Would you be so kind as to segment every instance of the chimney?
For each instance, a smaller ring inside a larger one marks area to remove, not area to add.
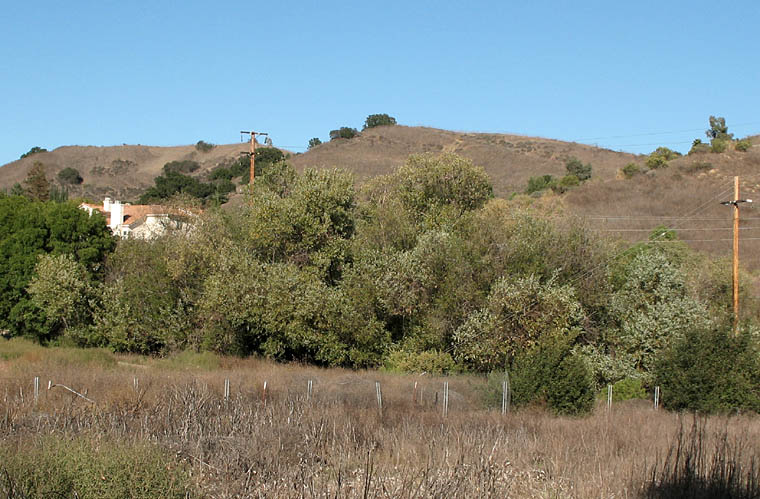
[[[111,198],[109,197],[104,198],[103,207],[104,212],[108,212],[111,211]]]
[[[110,203],[110,221],[109,226],[112,231],[116,231],[123,222],[124,211],[123,210],[123,205],[119,201],[115,201],[112,203]],[[110,199],[106,198],[107,199],[110,201]]]

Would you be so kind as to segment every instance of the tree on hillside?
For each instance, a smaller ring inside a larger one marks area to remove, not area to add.
[[[25,181],[26,187],[26,192],[31,199],[39,201],[45,201],[49,199],[50,188],[50,184],[46,176],[45,167],[41,162],[35,161],[32,168],[28,173]]]
[[[712,140],[716,139],[721,140],[730,140],[733,138],[733,134],[728,134],[728,128],[725,122],[725,118],[721,117],[709,116],[709,122],[710,128],[705,132],[707,137]]]
[[[310,138],[308,145],[308,149],[312,149],[312,148],[322,144],[322,142],[319,138],[315,137],[311,139]]]
[[[62,183],[71,184],[80,184],[84,181],[78,170],[70,167],[62,169],[58,174],[58,178]]]
[[[329,134],[330,140],[343,139],[351,139],[358,136],[359,132],[354,128],[346,127],[342,127],[336,130],[331,130]]]
[[[367,117],[363,126],[363,130],[374,127],[381,126],[385,126],[396,125],[396,119],[392,117],[387,114],[372,114]]]
[[[34,154],[40,153],[43,152],[47,152],[47,149],[36,146],[33,146],[28,152],[21,155],[19,159],[23,159]]]
[[[582,182],[591,178],[592,167],[590,163],[584,165],[578,158],[570,157],[566,163],[566,169],[569,175],[574,175],[578,180]]]

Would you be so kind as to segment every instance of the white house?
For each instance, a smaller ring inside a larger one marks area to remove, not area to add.
[[[191,215],[193,213],[157,205],[133,205],[129,203],[122,204],[119,200],[113,201],[107,196],[102,205],[86,203],[80,204],[80,208],[92,215],[96,210],[105,216],[107,224],[114,234],[122,238],[134,237],[144,239],[151,239],[164,234],[169,230],[188,230],[190,226],[179,220],[176,216]]]

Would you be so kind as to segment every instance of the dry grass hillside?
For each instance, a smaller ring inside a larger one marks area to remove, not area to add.
[[[102,147],[88,146],[64,146],[48,152],[38,153],[0,167],[0,189],[12,187],[16,183],[23,183],[34,162],[39,161],[45,165],[48,178],[57,183],[57,174],[63,169],[69,167],[77,169],[84,180],[80,186],[69,186],[69,192],[72,197],[81,196],[96,199],[109,195],[118,199],[131,200],[139,196],[144,190],[153,185],[153,179],[160,174],[164,165],[172,161],[193,160],[202,165],[199,174],[210,169],[229,158],[238,156],[240,152],[248,151],[248,145],[244,143],[217,146],[208,152],[197,151],[194,145],[167,147],[132,145]]]
[[[401,165],[410,154],[452,152],[471,159],[475,164],[483,166],[492,179],[497,196],[507,196],[516,191],[523,191],[530,176],[549,174],[561,176],[565,174],[565,160],[574,156],[593,165],[595,175],[605,179],[614,178],[618,170],[628,163],[637,159],[635,155],[580,144],[548,139],[513,135],[480,133],[462,133],[422,127],[407,127],[398,125],[372,128],[364,131],[354,139],[339,139],[325,143],[292,158],[292,162],[299,170],[308,167],[339,167],[353,171],[359,181],[380,174],[390,173],[394,167]]]
[[[547,139],[512,135],[477,133],[463,133],[420,127],[391,126],[371,128],[352,140],[340,139],[323,144],[304,153],[291,156],[291,163],[299,170],[309,167],[322,168],[343,168],[353,171],[360,182],[377,175],[390,173],[394,167],[401,165],[410,154],[452,152],[459,154],[484,167],[493,180],[496,196],[508,196],[513,192],[523,190],[529,177],[542,174],[565,175],[565,160],[574,156],[593,165],[594,175],[610,180],[622,166],[638,158],[633,155],[579,144]],[[194,175],[200,175],[219,164],[247,150],[247,143],[217,146],[207,153],[197,151],[193,145],[170,147],[131,145],[107,147],[81,146],[67,146],[12,162],[0,168],[0,188],[10,188],[16,182],[22,183],[34,162],[39,161],[46,165],[49,178],[55,180],[58,172],[67,166],[77,169],[85,181],[80,185],[69,189],[71,195],[97,199],[107,195],[121,199],[133,199],[153,184],[153,178],[161,173],[162,166],[170,161],[191,160],[199,162],[202,168]]]
[[[732,244],[732,213],[730,208],[718,203],[733,199],[733,176],[740,176],[740,198],[755,198],[755,203],[741,205],[740,220],[740,252],[743,266],[755,269],[760,268],[760,136],[751,137],[752,146],[747,152],[731,151],[719,154],[708,153],[685,156],[670,161],[667,167],[626,179],[620,174],[617,178],[595,179],[571,191],[564,196],[563,203],[570,213],[586,217],[590,225],[612,236],[634,241],[648,238],[650,231],[659,225],[664,225],[675,229],[682,240],[687,240],[692,247],[719,255],[730,256]],[[643,166],[643,158],[637,162]]]

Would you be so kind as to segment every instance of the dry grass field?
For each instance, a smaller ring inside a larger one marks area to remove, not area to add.
[[[42,497],[29,492],[33,480],[52,482],[55,466],[64,467],[79,481],[97,465],[96,479],[82,482],[79,489],[101,491],[117,480],[138,480],[144,485],[130,488],[132,497],[498,497],[581,498],[679,497],[669,487],[685,462],[702,474],[721,472],[735,485],[757,477],[756,457],[760,448],[760,421],[754,416],[700,418],[653,410],[648,401],[620,403],[608,411],[601,405],[588,418],[558,418],[539,408],[520,409],[505,416],[482,405],[483,379],[476,377],[433,378],[368,371],[325,370],[252,359],[221,358],[189,353],[165,360],[113,355],[99,350],[43,349],[19,340],[3,341],[0,345],[0,464],[0,493],[17,497]],[[680,497],[716,497],[700,480],[691,480],[689,486],[703,494]],[[448,417],[442,416],[443,381],[450,382]],[[149,468],[172,476],[146,476],[140,465],[157,462]],[[131,452],[137,460],[109,467],[100,461],[129,458]],[[377,407],[375,382],[381,382],[383,413]],[[80,392],[91,402],[58,386],[47,389],[48,380]],[[34,402],[33,377],[41,378],[39,399]],[[87,464],[66,456],[73,450],[86,457]],[[224,397],[225,379],[230,379],[230,399]],[[309,379],[313,385],[312,397],[306,396]],[[719,497],[757,497],[737,494]],[[117,458],[109,449],[120,449]]]

